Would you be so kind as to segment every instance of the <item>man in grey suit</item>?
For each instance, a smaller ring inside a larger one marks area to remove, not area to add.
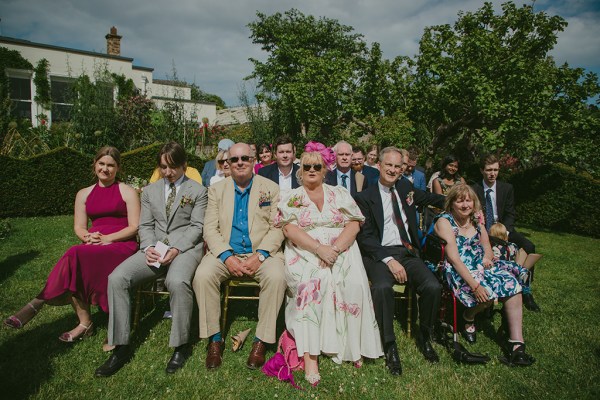
[[[140,243],[140,251],[123,262],[109,276],[108,289],[109,313],[108,334],[108,344],[116,347],[107,361],[96,370],[95,375],[100,378],[112,375],[131,359],[130,339],[131,293],[135,287],[144,282],[166,274],[165,284],[170,293],[170,307],[173,316],[169,345],[175,348],[173,355],[167,364],[166,373],[173,373],[182,367],[192,351],[188,344],[193,304],[192,277],[203,255],[203,233],[204,215],[208,200],[207,189],[185,176],[186,162],[186,153],[178,143],[170,142],[163,146],[157,158],[158,165],[164,178],[146,187],[143,192],[139,231]],[[169,250],[161,254],[161,247]]]

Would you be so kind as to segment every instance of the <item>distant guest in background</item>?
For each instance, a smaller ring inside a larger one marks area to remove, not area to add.
[[[375,168],[379,170],[380,168],[378,161],[379,163],[379,148],[377,145],[373,145],[369,147],[368,146],[366,156],[365,165]]]
[[[204,186],[209,187],[210,185],[210,178],[216,174],[217,168],[215,160],[213,159],[205,163],[203,170],[201,175]],[[220,151],[222,150],[227,151],[235,143],[229,139],[223,139],[219,141],[217,150]]]
[[[414,187],[424,191],[426,191],[427,188],[425,174],[422,172],[416,169],[417,162],[417,158],[415,152],[409,152],[407,166],[404,172],[404,176],[412,182]]]
[[[453,186],[458,184],[465,183],[464,177],[463,179],[458,172],[459,168],[459,161],[454,155],[448,155],[442,161],[439,175],[433,180],[432,187],[433,193],[446,195]]]
[[[375,185],[379,178],[379,169],[375,168],[365,165],[365,154],[361,147],[353,146],[352,163],[352,169],[357,172],[361,172],[367,180],[369,185]]]
[[[265,143],[261,144],[257,147],[258,155],[258,162],[254,166],[254,173],[257,174],[260,169],[273,163],[271,145]]]
[[[229,176],[230,176],[231,172],[230,167],[228,161],[228,151],[220,150],[215,159],[217,167],[217,171],[215,175],[211,179],[210,186],[224,179]]]
[[[293,163],[295,156],[295,147],[290,137],[283,136],[276,139],[275,144],[275,152],[276,158],[274,163],[260,169],[258,174],[271,180],[279,185],[280,189],[280,193],[285,193],[290,190],[299,187],[299,184],[296,176],[299,166]]]
[[[354,196],[368,186],[368,182],[364,175],[351,169],[352,157],[352,146],[348,143],[344,141],[340,141],[334,146],[333,150],[336,156],[336,169],[327,172],[325,179],[325,183],[334,186],[340,185],[349,191],[352,196]]]

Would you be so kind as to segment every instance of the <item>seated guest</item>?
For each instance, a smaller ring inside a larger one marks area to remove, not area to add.
[[[336,168],[326,173],[325,181],[328,185],[335,186],[339,185],[348,190],[353,197],[358,193],[365,189],[368,185],[367,180],[364,175],[351,169],[352,157],[352,148],[350,144],[344,141],[340,141],[334,146],[333,150],[336,156]]]
[[[364,152],[361,148],[357,146],[352,146],[352,153],[353,151],[351,162],[352,160],[352,169],[363,174],[367,180],[369,185],[376,185],[379,178],[379,169],[375,168],[365,165],[365,157]]]
[[[529,271],[523,266],[518,264],[517,260],[518,246],[513,243],[508,241],[508,232],[502,223],[496,223],[491,226],[489,234],[489,238],[494,258],[494,261],[507,261],[503,262],[497,263],[500,268],[506,270],[514,276],[518,280],[521,285],[523,290],[522,292],[523,296],[531,291],[529,284]]]
[[[494,155],[483,156],[480,162],[480,168],[483,178],[481,183],[474,184],[473,188],[480,202],[483,206],[486,223],[486,229],[489,229],[496,222],[500,222],[504,224],[509,233],[509,240],[514,243],[528,254],[532,254],[536,253],[535,245],[521,233],[517,232],[514,225],[516,212],[515,209],[513,185],[497,180],[499,169],[499,163],[498,158]],[[531,311],[539,312],[540,308],[535,301],[531,292],[523,294],[523,302],[526,308]],[[534,270],[533,267],[530,271],[530,281],[533,282]]]
[[[379,146],[375,145],[371,145],[371,146],[367,148],[367,152],[365,161],[365,165],[366,165],[373,168],[380,169],[379,162]]]
[[[214,159],[206,162],[204,165],[201,177],[204,186],[209,187],[210,185],[210,178],[214,176],[217,170],[217,166]],[[218,142],[217,151],[227,151],[234,143],[232,140],[224,138]]]
[[[93,334],[93,325],[90,312],[90,304],[97,305],[105,312],[109,312],[107,297],[107,276],[123,261],[137,250],[136,234],[138,229],[140,206],[139,196],[134,189],[118,181],[116,177],[120,167],[120,154],[116,148],[107,146],[100,149],[95,156],[92,169],[98,181],[93,185],[82,189],[76,194],[74,214],[74,231],[82,243],[71,247],[62,257],[50,272],[45,286],[41,292],[18,312],[4,321],[4,324],[12,328],[21,328],[37,314],[44,304],[57,305],[72,304],[80,323],[73,329],[60,335],[59,339],[64,342],[72,342]]]
[[[193,302],[191,279],[203,253],[203,244],[202,239],[204,215],[207,202],[207,189],[184,175],[186,167],[186,153],[178,143],[171,142],[164,145],[158,154],[157,161],[163,179],[146,187],[142,194],[142,205],[139,230],[140,251],[130,257],[117,267],[109,277],[108,295],[109,299],[108,346],[116,346],[108,360],[95,371],[96,377],[105,377],[113,375],[131,358],[130,339],[131,305],[130,295],[136,286],[166,274],[165,285],[170,293],[170,309],[172,313],[172,322],[169,346],[176,348],[166,367],[166,373],[173,373],[182,367],[191,353],[191,349],[188,344]],[[164,253],[159,250],[165,244],[169,249]]]
[[[362,262],[361,254],[355,239],[364,218],[348,191],[340,187],[323,184],[326,167],[320,152],[307,151],[301,157],[301,169],[297,177],[303,186],[293,190],[281,199],[275,225],[282,226],[287,239],[285,249],[287,285],[290,291],[285,314],[287,330],[294,336],[299,356],[303,354],[306,378],[311,384],[316,385],[320,380],[317,358],[322,353],[333,357],[333,362],[352,361],[358,368],[362,363],[362,357],[377,358],[383,354],[370,294],[369,285]]]
[[[369,187],[354,198],[366,219],[357,238],[361,250],[366,271],[370,281],[374,308],[384,347],[387,367],[392,375],[400,375],[402,370],[394,333],[394,309],[395,303],[393,286],[398,283],[410,285],[419,295],[419,314],[421,338],[420,349],[427,360],[433,363],[440,361],[431,343],[434,325],[437,317],[441,296],[441,286],[436,277],[426,266],[419,256],[420,246],[416,216],[416,206],[424,206],[431,204],[442,206],[444,197],[415,189],[408,179],[400,179],[406,162],[400,150],[394,147],[387,147],[380,152],[380,176],[378,185]]]
[[[435,225],[435,233],[447,242],[446,249],[447,260],[443,267],[444,274],[449,286],[462,304],[467,307],[463,316],[466,322],[464,334],[470,342],[475,342],[475,333],[473,321],[476,314],[497,299],[504,302],[504,311],[508,327],[509,336],[508,343],[508,356],[500,360],[511,365],[531,365],[535,360],[525,352],[525,347],[522,331],[522,305],[521,286],[516,278],[498,265],[509,261],[493,261],[493,254],[483,220],[479,201],[473,189],[465,184],[457,184],[449,191],[445,203],[445,212],[439,216]]]
[[[409,152],[407,166],[403,175],[407,178],[412,182],[414,187],[423,191],[427,190],[425,175],[422,171],[416,169],[417,161],[416,153],[412,152]]]
[[[453,186],[457,184],[465,183],[464,179],[458,173],[459,166],[458,159],[452,155],[448,155],[442,161],[439,175],[432,181],[432,191],[433,193],[446,195]]]
[[[196,181],[197,183],[202,184],[202,180],[201,176],[199,172],[196,168],[191,167],[187,167],[185,172],[185,176],[192,180]],[[163,178],[160,173],[160,168],[156,167],[154,170],[149,182],[151,184]]]
[[[218,368],[222,363],[224,343],[220,328],[220,314],[221,310],[220,291],[220,284],[231,277],[253,277],[260,285],[258,320],[255,339],[246,366],[252,369],[259,369],[265,362],[266,343],[274,343],[276,339],[276,321],[286,288],[284,262],[281,247],[283,240],[283,232],[271,223],[276,215],[279,196],[279,188],[277,184],[261,176],[253,175],[251,151],[246,143],[237,143],[229,149],[231,176],[218,184],[210,187],[205,229],[205,238],[209,250],[198,267],[193,280],[193,286],[199,308],[200,338],[209,338],[206,362],[206,368]]]
[[[256,175],[260,169],[273,163],[271,145],[264,143],[259,145],[257,149],[258,151],[258,162],[254,166],[253,170]]]
[[[258,175],[268,178],[279,185],[281,195],[292,189],[298,188],[299,184],[296,176],[299,168],[293,161],[295,158],[295,147],[289,137],[284,136],[276,139],[275,144],[275,151],[276,157],[275,162],[259,170]]]
[[[231,175],[231,171],[228,162],[228,151],[220,150],[217,155],[215,159],[217,167],[216,173],[211,179],[210,186],[222,180]]]

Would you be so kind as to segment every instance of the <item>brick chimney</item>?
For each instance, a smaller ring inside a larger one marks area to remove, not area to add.
[[[120,56],[120,43],[122,36],[117,34],[117,28],[113,26],[110,29],[110,33],[105,36],[107,43],[107,54],[112,55]]]

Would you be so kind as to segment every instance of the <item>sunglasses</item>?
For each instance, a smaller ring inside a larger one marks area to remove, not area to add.
[[[316,172],[321,171],[322,167],[323,167],[322,164],[303,164],[303,170],[306,172],[310,171],[312,167]]]
[[[229,160],[225,159],[220,159],[219,161],[218,159],[218,164],[222,165],[227,161]]]
[[[229,160],[228,160],[230,164],[236,163],[241,159],[242,162],[248,162],[252,160],[253,158],[254,157],[250,156],[245,155],[240,157],[234,156],[229,158]]]

